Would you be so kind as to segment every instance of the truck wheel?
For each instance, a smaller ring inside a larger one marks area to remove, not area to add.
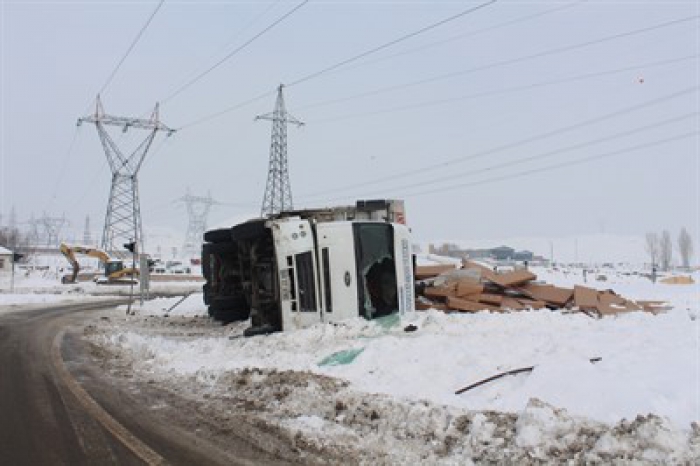
[[[238,252],[238,244],[230,240],[226,242],[215,243],[209,244],[205,244],[203,248],[203,260],[204,258],[204,254],[224,255]]]
[[[249,318],[250,312],[248,309],[242,309],[238,308],[240,309],[220,310],[213,311],[213,315],[212,317],[216,320],[220,321],[224,324],[237,321],[244,321]]]
[[[235,241],[255,239],[266,234],[266,230],[265,226],[266,220],[262,219],[260,219],[238,224],[230,229],[230,240]]]
[[[215,310],[213,311],[244,308],[248,307],[245,299],[241,296],[231,296],[227,297],[211,297],[209,305],[210,309]]]
[[[204,241],[210,243],[218,243],[227,242],[231,241],[231,228],[225,228],[221,229],[211,230],[204,233]]]

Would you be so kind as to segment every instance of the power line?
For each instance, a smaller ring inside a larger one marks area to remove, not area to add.
[[[700,116],[700,112],[695,111],[625,131],[593,140],[587,141],[539,154],[534,155],[514,160],[506,161],[478,169],[448,175],[419,182],[414,182],[386,189],[393,190],[411,189],[423,186],[431,185],[460,178],[486,173],[505,168],[510,168],[514,166],[545,159],[591,146],[645,132],[695,117]],[[370,197],[376,193],[369,193]]]
[[[370,96],[408,88],[431,83],[456,77],[509,65],[547,56],[554,55],[580,49],[614,40],[644,33],[680,24],[688,21],[697,20],[700,15],[696,15],[666,22],[643,28],[632,30],[576,44],[551,49],[533,54],[526,55],[510,59],[503,60],[480,66],[467,69],[434,76],[401,84],[389,86],[346,97],[309,105],[301,108],[308,108]]]
[[[608,120],[674,99],[697,92],[700,86],[693,86],[688,88],[638,104],[626,107],[616,111],[585,120],[550,131],[472,154],[453,158],[441,163],[437,163],[378,178],[364,182],[350,185],[336,187],[331,190],[320,191],[302,197],[307,198],[317,197],[332,192],[345,191],[360,187],[382,183],[389,180],[395,180],[442,169],[452,165],[480,158],[548,138]]]
[[[165,0],[160,0],[160,1],[145,23],[142,27],[133,41],[106,81],[98,93],[98,94],[102,94],[113,80],[116,74],[132,51],[146,30],[149,26],[155,16],[161,8]]]
[[[538,168],[478,181],[448,186],[420,192],[407,195],[406,197],[414,197],[468,187],[501,181],[554,170],[558,169],[582,164],[597,160],[614,157],[636,151],[665,144],[699,135],[699,131],[692,131],[663,139],[633,146],[627,148],[582,158]]]
[[[541,173],[572,166],[579,165],[597,160],[613,157],[652,147],[661,145],[695,136],[700,135],[699,131],[693,131],[655,141],[640,144],[626,148],[590,156],[537,168],[466,183],[461,183],[403,195],[402,197],[409,198],[450,191],[462,188],[477,186]],[[349,199],[349,196],[330,199],[326,199],[327,202]]]
[[[365,61],[358,63],[353,66],[345,67],[341,70],[334,70],[337,72],[350,70],[380,62],[417,52],[468,37],[474,36],[516,24],[525,22],[550,14],[574,7],[582,3],[588,2],[590,0],[579,0],[571,3],[533,14],[524,16],[483,28],[456,35],[451,37],[412,48],[388,55]]]
[[[252,98],[238,103],[224,109],[218,112],[197,119],[183,125],[178,128],[179,131],[193,127],[219,117],[230,112],[249,105],[256,102],[273,95],[278,91],[273,90],[271,91],[267,91]]]
[[[217,62],[193,78],[161,101],[163,103],[167,102],[181,93],[224,63],[246,48],[256,40],[264,35],[269,31],[289,17],[310,1],[308,0],[304,0],[251,38],[240,46],[225,56]]]
[[[395,112],[458,102],[465,100],[540,88],[555,85],[572,82],[581,81],[593,78],[597,78],[639,69],[643,67],[649,68],[661,66],[669,65],[697,58],[700,56],[696,54],[687,56],[627,66],[625,67],[573,76],[524,85],[505,88],[465,95],[421,102],[367,112],[324,118],[312,121],[313,124],[346,120],[348,119],[361,118]],[[341,101],[352,100],[349,98],[327,102],[325,105],[329,105]]]
[[[289,83],[285,87],[290,87],[302,83],[320,76],[348,64],[367,56],[416,36],[470,14],[488,6],[496,2],[498,0],[490,0],[482,4],[468,9],[454,15],[410,33],[373,48],[318,71],[312,73]]]
[[[474,12],[491,4],[498,0],[491,0],[483,4],[463,11],[457,14],[408,34],[376,47],[336,64],[310,74],[294,81],[284,87],[296,85],[314,78],[347,64],[408,39],[423,33]],[[195,126],[219,117],[232,111],[243,107],[275,94],[276,90],[268,91],[255,97],[233,105],[215,113],[203,117],[181,126],[178,131]]]

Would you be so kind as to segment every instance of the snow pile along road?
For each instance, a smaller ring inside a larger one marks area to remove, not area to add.
[[[358,318],[337,324],[320,324],[308,329],[246,339],[240,336],[247,323],[221,327],[202,317],[184,317],[206,313],[197,294],[182,302],[181,316],[162,317],[169,302],[159,302],[135,317],[115,317],[88,331],[91,341],[103,347],[140,379],[162,384],[219,413],[247,412],[255,415],[309,455],[342,459],[351,450],[355,458],[368,460],[462,462],[466,459],[498,461],[524,459],[610,461],[614,459],[679,462],[700,460],[699,400],[698,305],[691,288],[654,285],[636,277],[624,277],[625,294],[633,298],[664,299],[673,305],[673,310],[659,315],[632,313],[599,319],[544,310],[511,314],[445,314],[435,311],[388,317],[372,323]],[[501,372],[535,365],[533,372],[498,379],[456,396],[455,390]]]

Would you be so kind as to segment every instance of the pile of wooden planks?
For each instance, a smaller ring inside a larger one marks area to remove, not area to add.
[[[517,270],[501,273],[477,263],[465,260],[460,268],[453,266],[417,266],[416,271],[418,298],[416,305],[418,310],[435,309],[447,311],[468,312],[488,311],[501,312],[535,309],[563,309],[582,312],[588,315],[601,317],[631,311],[645,311],[655,313],[670,309],[661,301],[631,301],[616,294],[611,290],[601,291],[577,285],[573,289],[560,287],[538,282],[536,275],[527,270]]]

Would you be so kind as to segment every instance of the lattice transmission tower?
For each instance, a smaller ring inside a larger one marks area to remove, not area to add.
[[[122,245],[132,241],[136,242],[139,253],[144,251],[142,226],[138,188],[138,173],[149,150],[158,132],[163,131],[169,136],[176,132],[159,121],[159,104],[156,105],[152,114],[148,119],[112,116],[104,113],[101,101],[98,94],[95,114],[78,119],[78,126],[85,122],[95,124],[99,136],[112,173],[111,187],[101,242],[102,249],[116,255],[122,255]],[[147,131],[147,135],[131,154],[124,153],[119,148],[107,130],[107,126],[120,126],[125,133],[131,128]]]
[[[268,175],[266,187],[261,210],[261,217],[269,216],[293,208],[292,196],[288,170],[287,149],[287,123],[301,126],[305,124],[287,113],[284,102],[283,91],[284,86],[279,84],[276,103],[273,113],[257,116],[256,120],[264,119],[273,121]]]
[[[68,220],[65,218],[65,214],[61,217],[52,217],[44,213],[43,217],[40,218],[34,222],[43,229],[43,233],[42,237],[44,245],[51,247],[58,246],[60,234],[63,227],[69,224]]]
[[[186,195],[178,200],[185,202],[189,220],[184,243],[182,249],[183,254],[187,257],[198,256],[201,252],[201,247],[203,240],[203,236],[207,228],[207,221],[211,208],[218,203],[208,193],[207,197],[190,195],[189,189]]]

